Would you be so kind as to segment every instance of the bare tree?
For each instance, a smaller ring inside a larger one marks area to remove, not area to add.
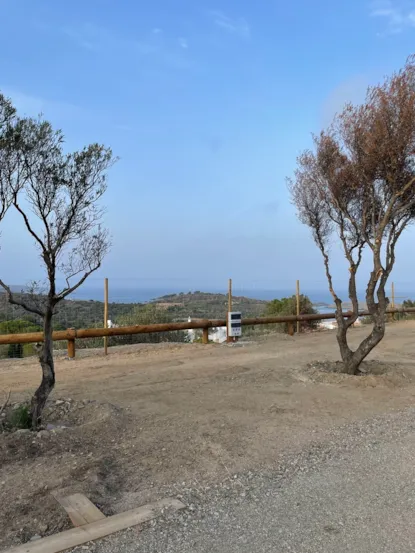
[[[39,359],[42,370],[42,381],[31,400],[31,421],[33,429],[39,425],[46,401],[55,384],[55,376],[52,339],[53,319],[58,303],[76,290],[99,267],[109,247],[107,232],[101,228],[102,212],[98,204],[107,187],[107,170],[113,162],[112,151],[97,144],[91,145],[78,152],[65,154],[62,147],[63,141],[61,133],[53,130],[49,123],[30,119],[20,119],[16,126],[16,149],[23,162],[8,180],[13,192],[12,205],[21,216],[25,227],[37,246],[46,272],[46,290],[41,294],[36,286],[32,286],[31,294],[15,297],[10,287],[0,279],[0,284],[5,290],[10,303],[20,306],[43,319],[44,341],[40,350]],[[57,286],[57,278],[60,274],[64,276],[66,284],[61,290]]]
[[[315,151],[305,151],[300,155],[294,178],[289,180],[290,189],[300,220],[311,228],[315,242],[322,252],[328,284],[336,306],[337,338],[346,374],[356,374],[363,360],[382,339],[385,333],[386,310],[389,302],[384,288],[394,266],[396,245],[403,231],[415,220],[415,57],[410,57],[403,69],[380,85],[368,89],[365,102],[360,106],[347,105],[335,118],[331,127],[314,138]],[[373,329],[356,350],[351,350],[346,333],[358,318],[359,308],[356,285],[356,277],[365,250],[369,252],[372,267],[366,290],[366,301],[373,323]],[[348,292],[352,307],[352,318],[343,318],[342,301],[334,290],[330,264],[329,246],[332,235],[337,233],[349,267]]]

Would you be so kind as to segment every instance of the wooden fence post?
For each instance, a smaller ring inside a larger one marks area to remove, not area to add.
[[[67,348],[68,358],[70,359],[74,359],[76,354],[75,339],[76,338],[71,338],[67,340]],[[68,330],[76,330],[72,328]]]
[[[204,327],[206,328],[203,328],[202,343],[204,344],[208,344],[209,342],[208,327]]]
[[[108,328],[108,278],[105,278],[104,283],[104,328]],[[107,355],[108,353],[108,338],[106,335],[104,338],[104,354]]]
[[[300,282],[298,279],[296,282],[296,313],[298,317],[300,314]],[[297,321],[297,334],[299,334],[301,329],[300,325],[300,321]]]
[[[230,336],[229,319],[229,314],[232,310],[232,279],[229,279],[228,286],[228,306],[227,327],[227,342],[229,343],[234,341],[234,338]]]
[[[291,322],[289,322],[288,325],[288,333],[290,336],[294,336],[294,324]]]

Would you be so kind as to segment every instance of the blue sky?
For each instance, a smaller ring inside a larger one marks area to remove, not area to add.
[[[42,112],[54,125],[63,129],[69,149],[75,149],[95,140],[111,146],[120,160],[111,172],[105,203],[108,207],[106,221],[113,237],[113,250],[93,282],[107,276],[119,286],[128,281],[152,287],[175,283],[186,287],[206,289],[225,285],[230,275],[239,287],[288,288],[300,277],[305,287],[314,289],[326,287],[319,253],[306,230],[297,222],[286,191],[285,177],[292,173],[298,153],[310,145],[310,133],[319,131],[348,100],[362,100],[366,87],[402,65],[413,50],[415,35],[415,1],[367,2],[363,0],[336,1],[220,0],[155,0],[148,2],[93,0],[62,2],[47,0],[0,0],[2,11],[0,41],[0,89],[12,98],[20,113],[33,115]],[[9,214],[2,227],[1,274],[8,282],[19,283],[42,276],[41,266],[31,241],[14,215]],[[408,289],[415,267],[411,248],[415,234],[409,233],[402,241],[394,278]],[[341,253],[333,247],[334,273],[341,285],[345,276]]]

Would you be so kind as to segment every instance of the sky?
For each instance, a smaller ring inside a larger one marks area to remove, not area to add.
[[[21,115],[42,114],[65,134],[68,151],[96,141],[111,147],[120,160],[110,171],[105,220],[112,237],[112,251],[89,283],[100,283],[105,276],[117,287],[126,285],[158,287],[173,286],[206,290],[225,286],[229,276],[239,288],[294,288],[296,278],[308,289],[326,288],[321,256],[307,229],[297,221],[286,187],[286,177],[292,175],[298,154],[311,145],[311,135],[329,124],[334,114],[348,101],[361,102],[367,88],[403,65],[415,45],[415,1],[317,0],[257,0],[154,0],[150,2],[127,0],[73,0],[69,2],[46,0],[0,0],[1,16],[0,51],[0,90],[11,98]],[[0,274],[6,282],[18,284],[43,277],[43,269],[35,246],[12,211],[1,224]],[[409,231],[399,246],[394,278],[401,288],[411,287],[415,266],[413,251],[414,231]],[[340,250],[333,245],[333,274],[341,287],[348,277]]]

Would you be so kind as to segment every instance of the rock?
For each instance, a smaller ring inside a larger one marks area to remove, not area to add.
[[[37,534],[33,536],[30,539],[31,542],[36,541],[41,539],[41,536]]]
[[[56,400],[55,405],[58,406],[63,405],[65,402],[62,400]]]
[[[46,427],[46,430],[49,431],[64,430],[62,429],[68,428],[63,424],[54,424],[48,423]]]
[[[15,432],[18,434],[28,434],[30,433],[30,429],[19,429]]]
[[[49,527],[47,524],[40,524],[38,528],[40,533],[43,534],[44,534],[48,531]]]
[[[44,438],[49,436],[49,432],[46,430],[41,430],[41,431],[37,433],[37,437],[42,438]]]
[[[54,435],[55,434],[63,432],[66,427],[57,427],[55,428],[51,431]]]
[[[21,405],[20,403],[17,403],[13,405],[12,409],[15,410],[19,409]]]

